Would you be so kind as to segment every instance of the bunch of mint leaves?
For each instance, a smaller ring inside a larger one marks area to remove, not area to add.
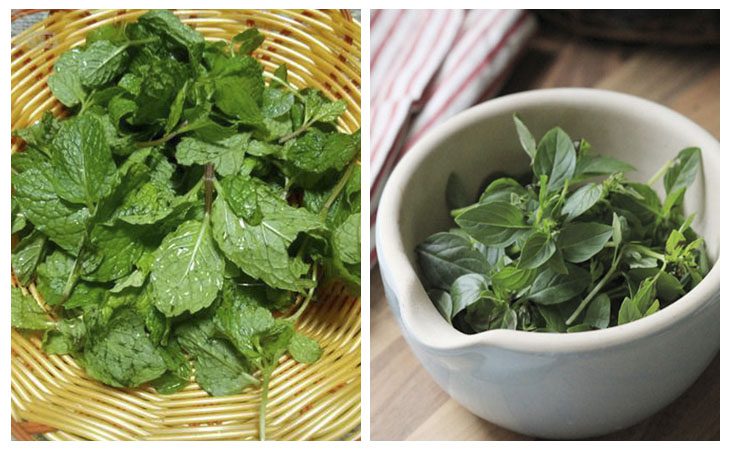
[[[47,113],[36,124],[15,133],[25,142],[24,151],[12,155],[12,231],[19,239],[12,255],[12,268],[20,286],[35,286],[46,304],[42,308],[24,288],[12,289],[12,327],[43,332],[43,349],[50,354],[72,354],[90,376],[110,386],[133,387],[149,383],[160,393],[173,393],[187,386],[194,368],[196,382],[211,395],[237,394],[250,385],[262,385],[260,437],[265,438],[265,410],[271,373],[285,354],[304,364],[318,361],[322,351],[317,342],[295,330],[295,323],[310,302],[318,285],[332,281],[360,291],[360,133],[339,133],[335,121],[347,110],[344,101],[332,101],[313,88],[297,89],[290,84],[285,64],[266,77],[262,66],[251,54],[265,39],[257,29],[244,30],[230,41],[207,41],[169,11],[151,11],[132,24],[99,27],[87,35],[85,44],[61,55],[47,83],[55,96],[66,108],[67,118],[59,119]]]
[[[597,154],[585,140],[574,141],[561,128],[550,129],[538,143],[517,114],[514,120],[520,144],[529,157],[532,171],[520,180],[510,177],[492,177],[476,203],[472,204],[460,179],[453,174],[449,177],[446,197],[456,225],[454,229],[432,235],[416,248],[423,282],[433,303],[444,318],[456,329],[469,334],[495,329],[549,332],[580,332],[624,324],[645,317],[672,303],[699,283],[709,270],[709,262],[703,241],[691,227],[693,216],[685,217],[683,211],[684,194],[700,170],[701,154],[699,148],[686,148],[659,170],[646,184],[629,181],[624,174],[633,170],[631,165],[608,156]],[[666,197],[663,202],[652,187],[662,177]]]

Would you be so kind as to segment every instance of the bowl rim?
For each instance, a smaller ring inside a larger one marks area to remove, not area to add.
[[[569,98],[622,108],[641,109],[663,121],[673,122],[674,126],[687,128],[691,132],[716,144],[711,148],[702,150],[709,152],[711,158],[720,159],[719,141],[702,127],[681,114],[655,102],[624,93],[594,88],[552,88],[527,91],[503,96],[469,108],[432,129],[402,158],[391,174],[381,197],[376,220],[376,243],[379,267],[384,284],[393,291],[402,327],[409,337],[435,353],[451,353],[488,346],[524,353],[561,353],[584,352],[625,345],[647,336],[663,332],[684,318],[696,313],[720,295],[720,254],[707,275],[697,286],[673,303],[649,316],[633,322],[604,329],[575,333],[541,333],[504,329],[490,330],[470,335],[462,333],[442,319],[425,327],[421,316],[425,308],[417,308],[425,302],[431,307],[431,302],[407,255],[401,238],[398,221],[384,219],[398,216],[406,182],[428,156],[432,150],[459,130],[497,112],[520,109],[519,105],[531,105],[544,101],[559,102]],[[433,312],[441,319],[434,307]]]

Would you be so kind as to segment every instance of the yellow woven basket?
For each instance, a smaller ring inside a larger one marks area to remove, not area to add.
[[[11,428],[16,439],[79,440],[179,440],[256,439],[260,391],[249,389],[236,396],[211,397],[193,383],[181,392],[166,396],[157,394],[152,388],[115,389],[89,379],[70,356],[47,355],[42,351],[39,336],[12,330],[11,372]],[[267,417],[267,434],[270,439],[360,439],[360,299],[347,295],[341,286],[333,285],[318,292],[318,299],[299,320],[298,329],[319,341],[323,348],[323,357],[313,365],[301,365],[288,358],[282,361],[272,376]],[[349,108],[338,124],[343,131],[353,132],[360,126],[360,25],[345,11],[243,10],[179,10],[174,13],[209,39],[229,39],[247,27],[257,27],[267,38],[255,54],[269,73],[282,63],[288,64],[290,81],[299,87],[314,86],[332,97],[345,100]],[[13,129],[25,127],[39,119],[44,111],[51,110],[57,115],[63,114],[63,107],[53,97],[45,83],[59,54],[83,42],[87,31],[105,24],[133,20],[146,11],[139,10],[56,11],[12,40],[11,67],[11,117]],[[19,151],[21,143],[13,138],[12,151]],[[28,290],[38,299],[35,287],[31,285]]]

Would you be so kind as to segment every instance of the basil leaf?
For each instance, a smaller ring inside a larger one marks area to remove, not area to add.
[[[537,149],[536,148],[536,143],[534,137],[526,126],[522,121],[517,114],[513,114],[513,119],[516,129],[521,146],[530,158],[531,162],[534,161]]]
[[[478,205],[465,210],[455,218],[456,223],[474,238],[486,245],[498,247],[505,247],[513,243],[523,231],[531,227],[524,220],[523,212],[509,203],[500,201]]]
[[[552,238],[543,232],[535,232],[528,237],[522,249],[518,265],[519,269],[535,269],[541,266],[545,263],[552,257],[556,250],[556,245]]]
[[[589,183],[576,190],[566,201],[561,211],[561,214],[566,215],[566,221],[572,220],[580,216],[589,210],[602,198],[604,190],[602,186],[593,183]]]
[[[553,128],[545,134],[538,145],[533,165],[533,169],[536,176],[547,175],[549,179],[548,186],[548,191],[554,191],[562,189],[564,182],[573,177],[576,163],[576,153],[571,139],[564,131],[558,128]]]
[[[467,307],[476,302],[481,298],[483,292],[487,290],[489,285],[489,281],[484,275],[478,274],[468,274],[462,276],[455,280],[450,290],[450,294],[453,304],[451,315],[452,319]]]
[[[613,234],[613,228],[610,226],[592,222],[588,223],[578,222],[574,222],[565,226],[558,237],[558,246],[561,250],[565,259],[570,262],[575,263],[580,263],[586,261],[603,249]]]
[[[568,274],[562,275],[547,270],[540,273],[536,278],[527,296],[528,299],[540,305],[551,305],[565,302],[576,297],[586,290],[590,283],[590,274],[586,271],[578,266],[571,264],[567,264]]]
[[[461,276],[471,273],[486,273],[489,266],[484,255],[474,248],[469,240],[456,234],[442,232],[432,235],[417,247],[418,260],[424,276],[431,286],[444,290],[449,289],[455,280]]]

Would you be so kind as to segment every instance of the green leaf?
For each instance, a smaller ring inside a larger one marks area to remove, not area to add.
[[[293,93],[270,87],[268,87],[264,90],[263,97],[262,112],[265,117],[271,119],[283,116],[289,112],[295,100]]]
[[[542,305],[551,305],[565,302],[574,298],[584,292],[589,285],[591,280],[590,274],[586,271],[578,266],[571,264],[567,264],[568,274],[558,274],[548,270],[541,272],[536,278],[527,296],[527,298],[535,303]]]
[[[311,129],[302,136],[294,140],[288,141],[285,150],[285,159],[299,169],[309,172],[320,174],[332,169],[340,171],[352,161],[359,151],[359,140],[357,136],[343,133],[326,133],[316,129]]]
[[[260,46],[264,41],[264,35],[260,33],[257,28],[249,28],[231,38],[233,43],[239,43],[238,54],[250,54]]]
[[[611,303],[609,296],[605,294],[598,294],[591,302],[587,308],[585,317],[583,323],[593,328],[603,329],[609,326]]]
[[[553,128],[544,135],[538,145],[533,165],[534,172],[536,176],[545,175],[549,176],[548,191],[554,191],[562,189],[564,181],[572,178],[574,174],[576,162],[576,153],[571,139],[561,128]]]
[[[620,325],[634,321],[640,319],[642,315],[635,303],[632,299],[627,297],[623,301],[620,307],[618,314],[618,320],[617,324]]]
[[[119,76],[121,70],[125,62],[127,45],[117,45],[105,40],[94,42],[83,50],[79,56],[77,70],[82,84],[87,87],[96,88],[107,84]]]
[[[479,205],[467,209],[455,218],[456,223],[474,238],[486,245],[500,247],[506,247],[513,243],[522,232],[530,227],[525,221],[522,211],[516,207],[506,202],[498,201]]]
[[[514,266],[507,266],[493,274],[491,281],[493,290],[497,293],[507,293],[520,291],[528,286],[534,279],[537,272],[534,270],[518,268]]]
[[[222,176],[226,176],[235,174],[240,170],[243,163],[246,147],[250,137],[249,133],[243,133],[234,135],[215,143],[209,143],[193,138],[186,137],[181,140],[176,149],[176,155],[178,163],[187,166],[194,164],[204,165],[207,164],[213,164],[217,172]]]
[[[62,54],[58,60],[54,65],[54,71],[48,79],[48,86],[56,98],[63,104],[68,107],[73,107],[85,100],[86,93],[82,85],[78,69],[81,64],[81,50],[77,48]]]
[[[656,295],[663,301],[667,303],[671,303],[680,297],[685,294],[685,289],[681,282],[673,275],[654,267],[650,268],[636,268],[629,271],[628,274],[631,279],[639,283],[646,279],[657,277],[655,285],[656,291]]]
[[[12,178],[12,183],[15,190],[15,196],[26,217],[37,229],[62,248],[75,254],[86,231],[86,225],[90,215],[88,209],[70,205],[59,198],[53,188],[52,182],[53,178],[52,169],[49,163],[43,162],[33,167],[29,168],[20,173],[13,173]]]
[[[11,259],[11,263],[13,271],[22,285],[26,285],[31,281],[38,265],[45,255],[47,237],[35,230],[32,233],[22,239],[13,251]]]
[[[305,364],[312,364],[317,361],[318,361],[322,354],[322,350],[317,341],[306,336],[300,333],[294,333],[287,348],[288,351],[297,362]]]
[[[218,245],[225,255],[248,275],[263,281],[272,287],[294,291],[302,291],[309,286],[309,281],[301,279],[310,267],[300,258],[289,256],[288,248],[300,232],[320,229],[323,225],[319,218],[302,208],[295,208],[284,205],[264,211],[264,217],[259,225],[251,225],[235,215],[224,198],[218,197],[213,204],[212,218],[213,234]]]
[[[588,260],[602,250],[613,234],[613,227],[593,222],[574,222],[568,224],[562,229],[558,238],[558,246],[561,250],[565,259],[570,262],[576,263],[580,263]]]
[[[53,175],[52,184],[57,194],[62,198],[70,202],[89,206],[95,203],[110,192],[116,175],[116,167],[106,140],[102,125],[94,115],[85,114],[71,120],[64,121],[53,141],[52,148]]]
[[[32,296],[24,294],[19,288],[11,287],[11,326],[18,329],[35,330],[44,330],[53,326],[53,322],[48,317],[45,312]]]
[[[228,76],[214,80],[215,91],[214,98],[216,106],[227,115],[235,117],[242,123],[248,125],[259,125],[263,123],[263,115],[261,109],[261,103],[257,98],[256,93],[263,93],[263,79],[259,77]]]
[[[168,317],[175,317],[187,311],[193,313],[210,305],[215,299],[222,286],[224,262],[218,251],[210,234],[210,221],[206,218],[202,221],[192,220],[184,223],[174,232],[165,237],[157,251],[150,275],[150,281],[153,289],[155,306]]]
[[[534,138],[532,134],[527,127],[522,121],[517,114],[513,114],[513,119],[516,129],[520,143],[523,148],[530,158],[531,162],[535,159],[536,151],[537,153],[536,143]]]
[[[49,354],[74,354],[82,349],[86,336],[86,327],[82,317],[76,318],[66,319],[56,322],[54,329],[48,329],[44,334],[42,342],[43,350]]]
[[[467,274],[456,279],[451,287],[450,292],[453,304],[452,311],[452,319],[470,305],[476,302],[482,297],[482,293],[488,290],[489,284],[488,278],[481,274]]]
[[[275,322],[274,318],[269,310],[258,305],[265,300],[265,291],[258,288],[238,288],[238,297],[235,302],[230,300],[223,303],[215,313],[214,322],[218,330],[231,341],[238,351],[248,358],[254,358],[258,356],[257,341],[257,336],[273,327]]]
[[[49,255],[37,268],[37,287],[47,305],[59,305],[65,300],[63,295],[67,281],[73,269],[75,259],[62,251],[56,250]]]
[[[90,234],[90,247],[95,261],[91,267],[82,263],[83,279],[91,281],[102,282],[113,281],[125,276],[132,272],[134,263],[139,259],[145,250],[145,245],[139,240],[138,231],[128,226],[121,225],[113,226],[97,225]]]
[[[176,339],[188,353],[195,358],[196,380],[200,387],[213,396],[224,395],[231,395],[239,393],[246,387],[258,381],[249,373],[250,369],[246,361],[229,342],[215,337],[216,328],[211,319],[197,319],[180,325],[176,331]]]
[[[146,13],[139,17],[139,23],[144,25],[149,31],[159,36],[173,47],[186,50],[189,60],[196,61],[201,58],[205,42],[204,37],[192,28],[182,23],[172,12],[165,10],[154,10]]]
[[[541,266],[545,263],[552,257],[556,250],[555,242],[550,236],[543,232],[535,232],[527,238],[522,249],[518,265],[519,269],[535,269]]]
[[[566,215],[566,221],[572,220],[580,216],[594,206],[603,196],[604,191],[602,186],[593,183],[589,183],[576,190],[566,201],[561,211],[561,215]]]
[[[632,165],[609,156],[601,155],[581,155],[577,161],[575,171],[575,176],[589,176],[608,175],[616,173],[624,173],[637,170]]]
[[[304,93],[305,97],[305,107],[310,123],[319,122],[333,122],[347,110],[347,105],[343,100],[331,101],[324,97],[321,92],[310,89]]]
[[[90,333],[81,362],[91,377],[111,386],[122,387],[135,387],[159,377],[166,371],[167,367],[161,351],[152,343],[145,331],[142,319],[130,309],[124,307],[114,314],[105,327],[94,330],[94,334]]]
[[[417,247],[418,260],[425,279],[430,286],[443,290],[448,290],[456,279],[463,275],[471,273],[487,273],[488,264],[484,255],[474,248],[469,240],[457,234],[442,232],[433,235],[428,238]]]
[[[672,162],[670,167],[666,172],[663,180],[665,191],[668,195],[689,187],[693,182],[700,169],[701,161],[701,150],[696,147],[690,147],[682,150]]]
[[[152,381],[151,384],[157,392],[162,394],[167,395],[180,391],[189,383],[192,370],[190,364],[178,343],[176,341],[164,348],[162,354],[168,369],[162,376]]]
[[[333,251],[342,262],[348,264],[360,264],[360,233],[361,217],[359,212],[349,216],[338,228],[334,230],[332,238]]]

